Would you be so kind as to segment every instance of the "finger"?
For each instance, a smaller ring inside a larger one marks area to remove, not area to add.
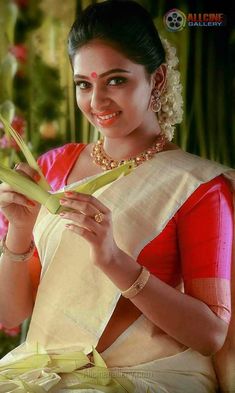
[[[76,210],[86,215],[87,216],[92,217],[101,212],[95,206],[87,202],[84,202],[76,199],[68,198],[63,198],[60,200],[60,204],[65,207],[75,210]]]
[[[14,192],[5,192],[0,195],[0,208],[5,208],[13,203],[22,206],[29,207],[36,206],[36,203],[26,198],[22,195]]]
[[[96,198],[91,195],[89,195],[77,192],[73,192],[67,191],[69,192],[65,192],[65,195],[69,200],[73,200],[81,202],[86,204],[86,208],[89,209],[89,205],[92,206],[94,206],[96,210],[95,213],[97,213],[97,210],[100,211],[105,214],[108,213],[110,213],[110,210],[102,203]]]
[[[72,221],[77,225],[80,227],[85,228],[90,231],[91,231],[95,234],[102,229],[100,225],[92,218],[84,214],[72,211],[67,211],[65,212],[61,212],[60,215],[63,218],[68,219]]]
[[[31,179],[32,179],[36,182],[38,182],[39,181],[41,177],[39,173],[34,169],[30,167],[27,163],[19,162],[21,163],[16,164],[14,168],[14,170],[23,174]]]
[[[80,227],[74,224],[66,224],[66,228],[67,228],[73,232],[81,236],[89,242],[92,243],[96,243],[97,241],[97,236],[92,232],[86,229],[87,228]]]
[[[4,182],[0,184],[0,192],[13,191],[12,187],[8,184]]]
[[[18,204],[24,206],[35,206],[38,204],[37,203],[29,199],[23,195],[14,191],[11,186],[6,183],[1,183],[0,186],[0,204],[1,206],[1,202],[5,204],[3,205],[8,205],[12,203]]]

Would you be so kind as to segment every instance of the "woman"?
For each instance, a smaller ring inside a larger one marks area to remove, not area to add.
[[[0,320],[7,326],[15,326],[32,314],[31,322],[26,343],[6,358],[3,363],[22,358],[36,342],[50,355],[82,351],[90,356],[93,346],[100,353],[114,378],[106,382],[101,378],[97,383],[82,385],[85,370],[92,377],[93,368],[72,373],[75,369],[59,369],[48,363],[35,367],[25,376],[27,383],[45,387],[47,391],[87,391],[93,386],[95,392],[105,391],[166,392],[215,392],[218,387],[211,356],[221,348],[225,340],[230,319],[230,274],[232,251],[232,194],[228,183],[229,169],[217,164],[186,153],[171,142],[175,123],[181,121],[182,113],[181,87],[178,73],[175,69],[177,62],[174,49],[165,41],[161,41],[148,13],[137,3],[130,1],[107,1],[87,7],[76,20],[69,34],[68,48],[76,86],[76,96],[78,107],[92,124],[99,129],[105,140],[92,144],[70,144],[46,153],[38,161],[54,190],[115,167],[130,159],[138,166],[132,173],[103,188],[91,196],[67,192],[61,202],[64,209],[59,216],[50,214],[35,203],[16,193],[5,184],[0,185],[0,206],[9,221],[9,230],[4,243],[0,274]],[[34,305],[30,259],[33,251],[32,230],[42,265],[41,279]],[[22,162],[16,169],[38,181],[38,174]],[[3,302],[6,297],[15,301]],[[41,372],[32,375],[36,368]],[[22,263],[12,263],[20,258]]]

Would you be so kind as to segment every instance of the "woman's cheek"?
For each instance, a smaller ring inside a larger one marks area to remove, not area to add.
[[[80,91],[79,92],[78,88],[76,88],[76,100],[78,105],[80,106],[83,100],[82,101],[82,97]]]
[[[89,102],[88,98],[83,96],[80,92],[77,92],[76,95],[76,100],[78,108],[83,112],[83,113],[87,111],[88,106]]]

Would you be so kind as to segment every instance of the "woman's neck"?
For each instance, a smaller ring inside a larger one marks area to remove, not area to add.
[[[144,132],[146,133],[136,131],[129,134],[123,137],[117,138],[104,137],[104,149],[107,155],[116,160],[127,159],[131,157],[135,156],[142,152],[146,150],[153,145],[157,138],[157,136],[160,132],[160,128],[154,130],[150,132]]]

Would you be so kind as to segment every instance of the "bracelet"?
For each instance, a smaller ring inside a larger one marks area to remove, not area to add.
[[[124,297],[129,299],[134,297],[135,296],[144,288],[148,281],[150,277],[150,272],[144,267],[142,267],[141,272],[137,279],[132,285],[131,287],[121,293]]]
[[[4,255],[10,258],[12,261],[17,262],[22,262],[31,258],[33,255],[35,249],[35,245],[33,239],[31,242],[29,249],[26,253],[19,254],[11,252],[7,247],[6,244],[6,236],[1,240],[0,247],[0,254]]]

